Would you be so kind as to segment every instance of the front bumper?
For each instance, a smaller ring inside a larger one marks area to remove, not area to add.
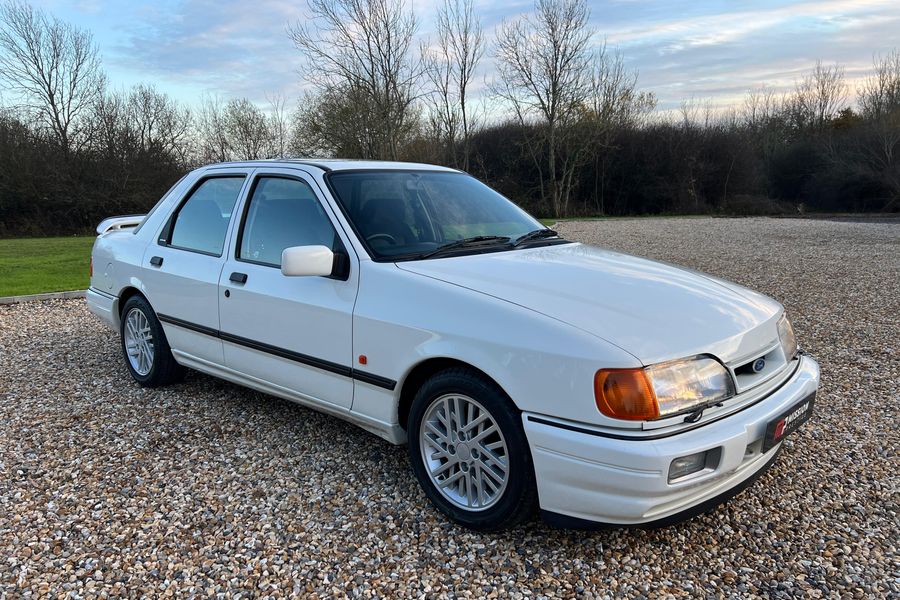
[[[542,416],[523,413],[523,423],[532,454],[541,509],[553,522],[570,524],[651,525],[665,524],[696,513],[697,508],[705,509],[737,492],[772,463],[780,444],[765,453],[760,451],[767,424],[797,402],[815,392],[819,381],[819,367],[815,360],[804,355],[792,376],[776,390],[759,402],[734,414],[692,430],[654,439],[623,440],[612,437],[602,430],[579,424],[578,428]],[[718,466],[680,481],[668,482],[669,465],[676,458],[721,447]]]

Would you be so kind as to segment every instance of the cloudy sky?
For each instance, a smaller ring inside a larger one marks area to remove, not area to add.
[[[620,49],[627,66],[639,72],[639,88],[656,92],[662,109],[677,107],[684,98],[708,99],[716,107],[737,103],[748,89],[763,87],[780,90],[789,88],[817,59],[844,64],[850,84],[868,75],[873,56],[900,46],[900,0],[719,1],[645,0],[590,1],[592,26],[597,30],[596,41]],[[145,80],[185,101],[193,102],[206,92],[227,97],[245,96],[262,104],[272,93],[294,98],[304,89],[296,70],[301,60],[284,31],[288,24],[306,17],[306,0],[32,0],[35,5],[93,32],[114,86],[123,88]],[[532,0],[475,0],[489,41],[498,22],[532,9]],[[426,38],[431,34],[434,9],[439,0],[410,0],[420,23],[420,34]],[[482,65],[481,82],[490,77],[492,70],[489,54]]]

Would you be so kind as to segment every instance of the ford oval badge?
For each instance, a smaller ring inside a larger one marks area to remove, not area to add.
[[[751,367],[754,373],[759,373],[763,371],[766,365],[765,358],[759,358],[753,362]]]

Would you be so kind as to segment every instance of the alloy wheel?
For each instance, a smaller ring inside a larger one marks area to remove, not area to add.
[[[149,373],[153,365],[155,347],[150,322],[142,310],[138,308],[132,308],[126,315],[124,335],[124,343],[127,357],[131,366],[138,375],[145,376]]]
[[[510,470],[507,443],[497,423],[488,411],[474,399],[461,394],[446,394],[435,399],[426,410],[420,430],[419,441],[421,455],[429,477],[436,489],[450,502],[468,511],[480,511],[489,508],[498,502],[507,486]]]

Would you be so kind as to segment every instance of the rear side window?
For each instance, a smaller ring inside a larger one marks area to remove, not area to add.
[[[167,242],[169,246],[218,256],[222,255],[228,225],[244,180],[243,175],[233,177],[217,177],[204,180],[181,206],[173,217]]]
[[[336,233],[331,222],[310,186],[303,181],[276,177],[261,177],[257,181],[247,209],[243,227],[239,238],[238,259],[280,268],[283,249],[290,247],[310,245],[322,245],[334,250],[336,243]]]

